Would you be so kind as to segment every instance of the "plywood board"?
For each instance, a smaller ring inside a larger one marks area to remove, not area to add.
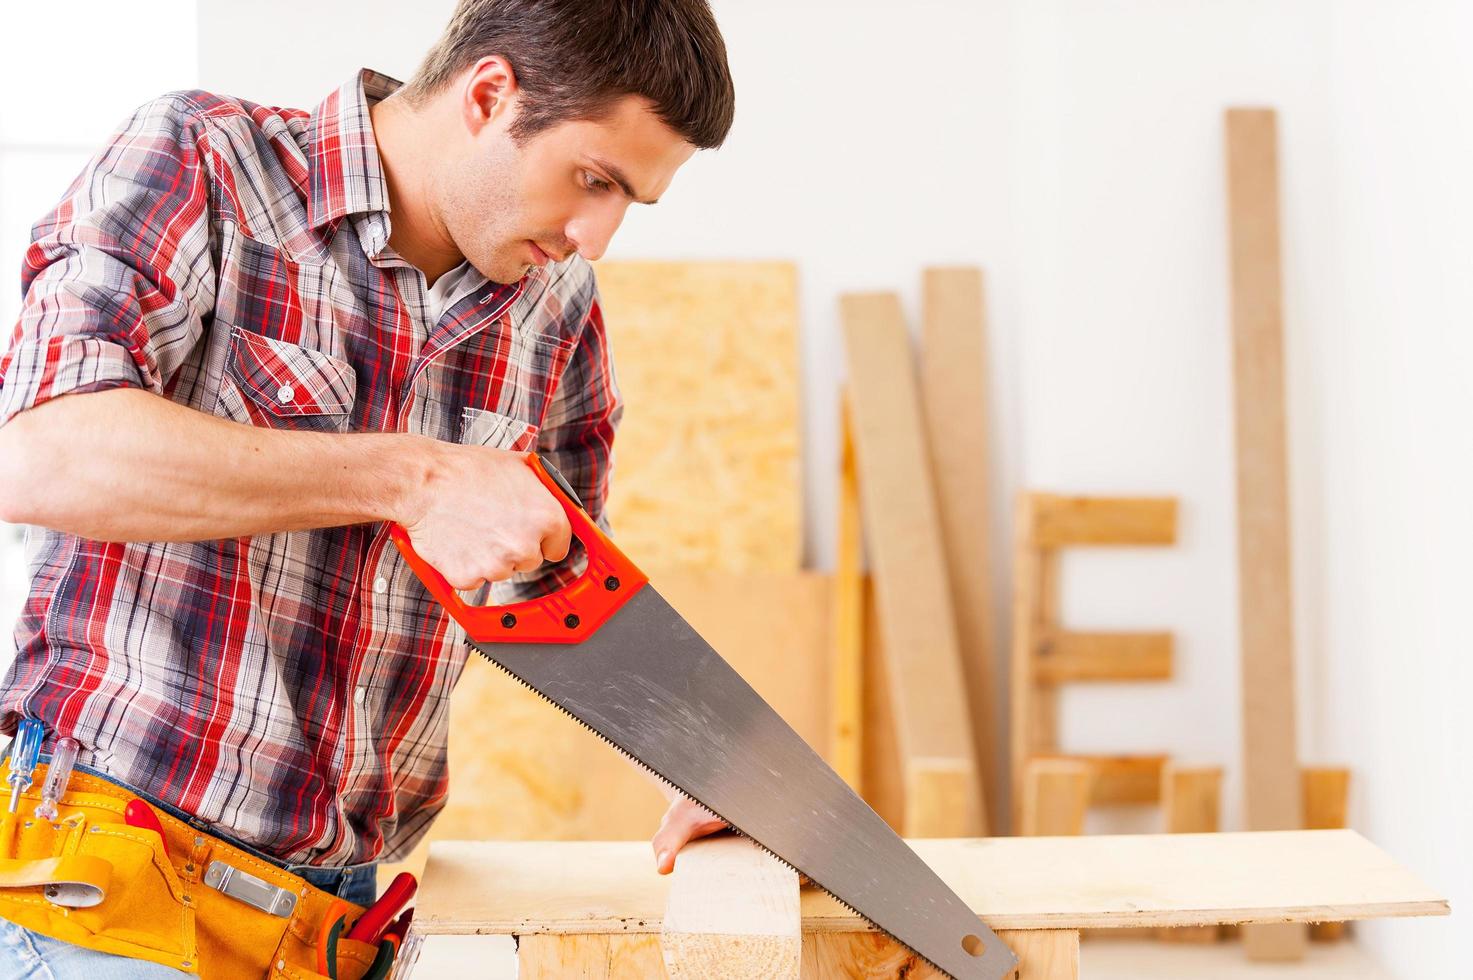
[[[1268,109],[1230,109],[1225,116],[1230,253],[1237,490],[1239,587],[1243,707],[1245,822],[1250,829],[1271,830],[1300,827],[1301,809],[1296,733],[1289,516],[1280,259],[1276,113]],[[1244,930],[1245,947],[1254,959],[1294,959],[1303,955],[1304,930]]]
[[[1449,914],[1447,900],[1354,831],[1338,831],[911,840],[911,846],[983,920],[996,929],[1059,929],[1186,925],[1241,922],[1299,922]],[[435,846],[420,895],[415,927],[425,933],[499,933],[658,932],[671,883],[654,872],[645,842],[489,842],[441,842]],[[869,925],[818,888],[804,887],[800,896],[804,932],[856,932]]]
[[[655,830],[667,802],[654,780],[591,733],[478,656],[473,656],[453,696],[450,729],[451,797],[428,839],[647,839]],[[651,583],[822,756],[829,752],[830,576],[813,572],[753,572],[737,575],[709,570],[651,569]],[[402,865],[385,866],[381,878],[405,866],[414,871],[423,865],[428,840]]]
[[[972,267],[926,269],[923,274],[922,332],[919,358],[922,396],[963,673],[971,715],[975,755],[988,807],[988,826],[1002,827],[1000,771],[1001,715],[998,690],[989,523],[992,509],[985,307],[982,270]]]
[[[896,739],[901,765],[908,770],[916,760],[951,760],[971,770],[971,810],[957,814],[952,833],[980,833],[985,818],[981,784],[976,775],[974,747],[937,505],[909,337],[897,298],[890,294],[851,294],[840,297],[859,480],[862,520],[875,587],[888,684],[893,699]]]
[[[799,568],[802,549],[801,516],[797,276],[794,264],[781,262],[602,262],[596,268],[604,317],[626,411],[616,439],[609,511],[619,545],[642,566],[681,564],[737,571],[755,569],[790,571]]]

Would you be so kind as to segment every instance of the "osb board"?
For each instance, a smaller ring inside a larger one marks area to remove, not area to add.
[[[451,780],[449,801],[428,836],[404,864],[384,868],[381,880],[405,868],[418,872],[423,866],[428,840],[522,839],[527,840],[649,839],[667,804],[654,780],[584,728],[476,654],[471,658],[452,698],[449,747]],[[820,572],[753,572],[736,575],[708,569],[650,570],[652,584],[826,760],[830,753],[831,577]]]
[[[801,562],[797,273],[794,264],[778,262],[604,262],[596,267],[604,318],[626,409],[615,443],[615,470],[608,510],[621,547],[641,565],[674,564],[732,570],[764,569],[790,571]]]

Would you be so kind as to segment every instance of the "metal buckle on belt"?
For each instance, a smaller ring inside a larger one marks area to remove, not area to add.
[[[290,917],[298,898],[294,892],[277,886],[219,860],[214,860],[208,865],[203,881],[207,885],[229,896],[271,915],[282,917]]]

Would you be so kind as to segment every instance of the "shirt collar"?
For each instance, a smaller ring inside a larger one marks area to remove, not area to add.
[[[355,76],[321,102],[313,112],[308,137],[309,193],[307,205],[309,223],[314,229],[348,215],[369,212],[389,212],[388,189],[369,114],[370,106],[397,90],[402,83],[386,75],[363,68]]]

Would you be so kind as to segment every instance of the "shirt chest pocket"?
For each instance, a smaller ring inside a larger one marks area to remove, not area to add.
[[[218,414],[249,424],[266,427],[342,432],[347,431],[356,393],[356,376],[351,364],[327,353],[233,327],[225,365],[226,383],[221,386]]]
[[[518,452],[526,452],[535,449],[539,427],[510,415],[468,407],[463,410],[459,442],[466,445],[476,445]]]

